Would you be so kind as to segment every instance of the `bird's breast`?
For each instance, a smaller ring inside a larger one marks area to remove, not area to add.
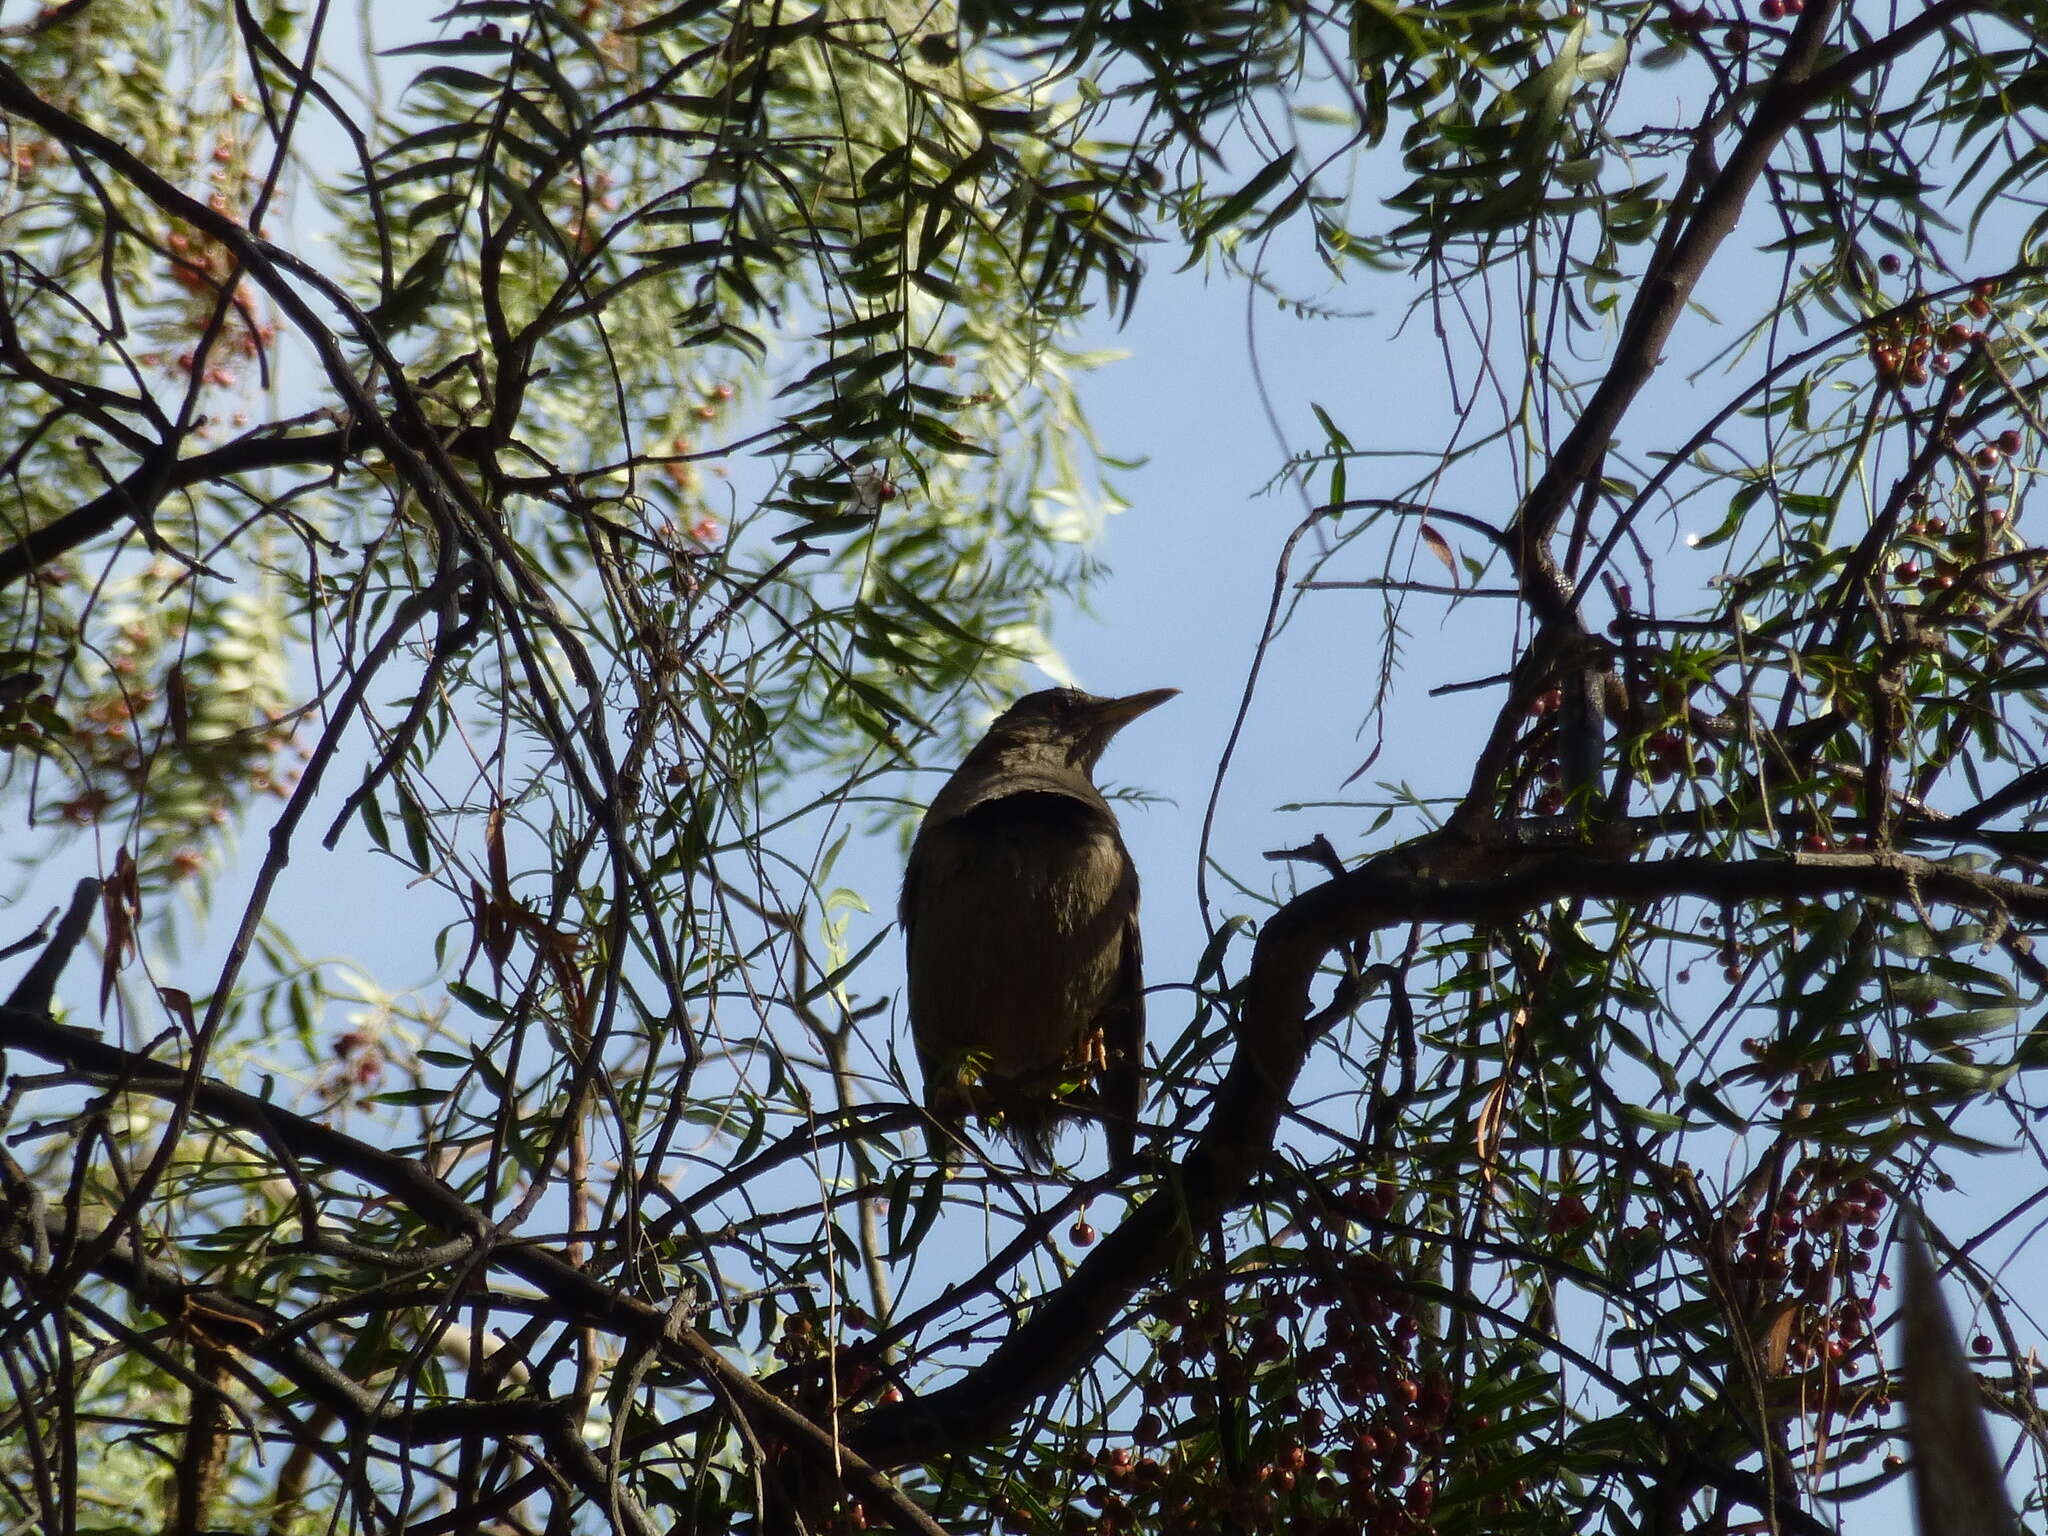
[[[1108,811],[1067,795],[1028,793],[997,798],[921,831],[913,856],[915,883],[909,957],[910,1007],[920,1052],[930,1067],[978,1054],[992,1075],[1013,1078],[1066,1061],[1114,996],[1127,922],[1138,902],[1136,876]]]

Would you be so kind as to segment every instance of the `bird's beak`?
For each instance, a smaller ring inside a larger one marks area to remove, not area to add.
[[[1073,743],[1069,753],[1070,761],[1083,764],[1091,769],[1115,734],[1134,719],[1177,695],[1179,689],[1163,688],[1117,698],[1099,700],[1091,708],[1085,730]]]
[[[1162,688],[1102,701],[1095,710],[1095,726],[1105,735],[1112,734],[1141,715],[1177,696],[1180,690],[1173,688]]]

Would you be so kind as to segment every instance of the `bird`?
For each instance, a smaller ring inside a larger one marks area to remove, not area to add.
[[[1105,1123],[1112,1167],[1132,1158],[1142,1093],[1143,996],[1138,877],[1112,809],[1093,781],[1093,770],[1118,730],[1179,693],[1170,687],[1110,699],[1064,686],[1027,695],[998,717],[933,799],[912,842],[898,910],[908,955],[908,1020],[924,1080],[933,1154],[947,1165],[958,1160],[958,1129],[969,1114],[999,1127],[1033,1168],[1050,1169],[1054,1136],[1068,1121],[1096,1116]]]

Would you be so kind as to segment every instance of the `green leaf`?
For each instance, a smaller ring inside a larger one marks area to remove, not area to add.
[[[934,1174],[919,1181],[915,1201],[906,1200],[911,1179],[908,1169],[892,1182],[892,1192],[889,1204],[889,1246],[886,1258],[893,1263],[916,1252],[936,1221],[945,1203],[946,1173],[942,1166]]]
[[[495,1022],[502,1022],[510,1017],[510,1012],[504,1005],[473,987],[460,981],[453,981],[448,984],[448,993],[479,1016]]]
[[[1253,177],[1204,216],[1191,238],[1191,244],[1197,250],[1218,231],[1230,225],[1255,205],[1291,171],[1298,153],[1290,148],[1263,166]]]
[[[1689,1107],[1696,1109],[1727,1129],[1746,1132],[1749,1128],[1749,1121],[1734,1111],[1704,1079],[1688,1080],[1683,1089],[1684,1100]]]

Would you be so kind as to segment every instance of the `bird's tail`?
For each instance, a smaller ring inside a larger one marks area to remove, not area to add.
[[[1003,1115],[1000,1130],[1016,1149],[1027,1166],[1037,1173],[1048,1173],[1054,1165],[1053,1144],[1060,1126],[1071,1112],[1057,1103],[1007,1108]]]

